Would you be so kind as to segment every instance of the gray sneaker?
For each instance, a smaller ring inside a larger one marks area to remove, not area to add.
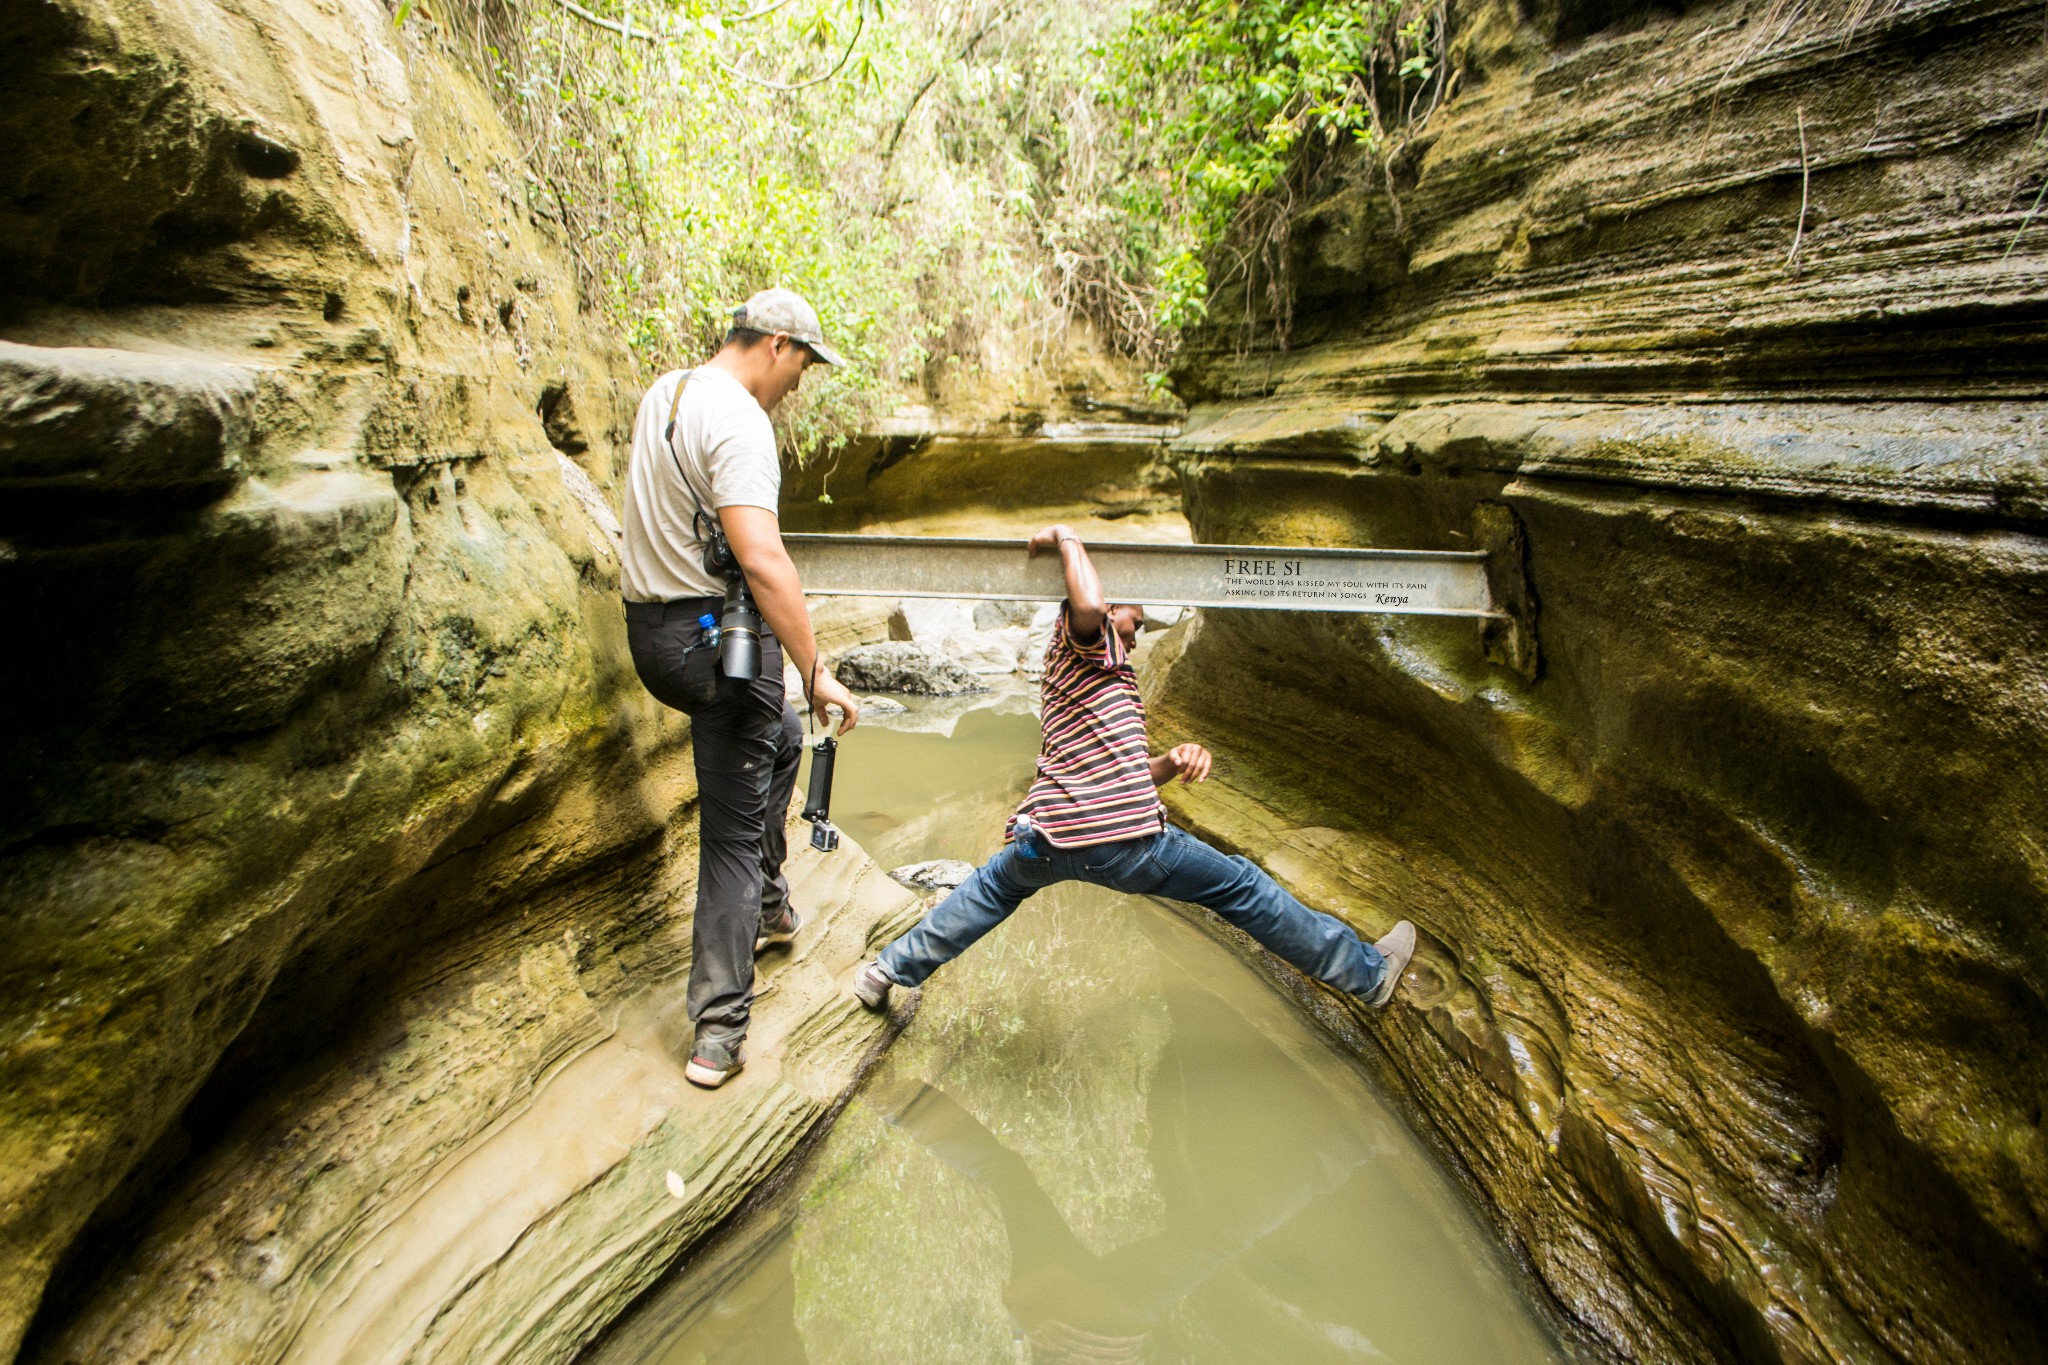
[[[862,1005],[871,1010],[882,1010],[886,1007],[891,987],[896,984],[876,960],[862,964],[856,972],[852,987],[853,993]]]
[[[779,915],[773,920],[764,918],[758,931],[753,950],[758,954],[767,947],[794,943],[803,921],[792,905],[785,905]]]
[[[700,1038],[693,1048],[692,1055],[685,1069],[685,1077],[691,1083],[706,1089],[718,1088],[745,1066],[745,1062],[740,1040],[723,1041]]]
[[[1389,932],[1372,945],[1383,956],[1386,974],[1380,986],[1365,1002],[1375,1008],[1383,1007],[1394,998],[1401,979],[1416,950],[1417,936],[1415,927],[1405,919],[1397,922]]]

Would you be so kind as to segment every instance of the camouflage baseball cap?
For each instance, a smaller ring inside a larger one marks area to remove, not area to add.
[[[790,289],[775,287],[759,291],[732,313],[732,326],[770,335],[782,333],[806,346],[819,360],[831,365],[844,365],[843,356],[825,342],[817,313],[805,299]]]

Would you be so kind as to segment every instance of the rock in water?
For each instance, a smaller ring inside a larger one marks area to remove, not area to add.
[[[958,859],[941,859],[905,865],[891,870],[889,875],[898,882],[913,889],[934,890],[950,890],[959,886],[976,870],[973,864]]]
[[[972,673],[991,675],[1017,672],[1028,632],[1023,624],[1029,619],[1030,605],[931,599],[905,599],[891,618],[891,639],[912,641],[940,658],[957,662]],[[1011,621],[1018,611],[989,611],[996,607],[1022,608],[1022,620]]]
[[[1044,658],[1056,628],[1060,610],[1059,605],[1048,603],[1040,606],[1034,613],[1027,627],[1028,636],[1020,656],[1020,670],[1028,679],[1041,677],[1044,670]]]
[[[908,709],[902,702],[883,695],[871,695],[858,698],[864,716],[885,716],[905,713]]]
[[[989,690],[961,664],[938,658],[921,646],[899,640],[857,647],[840,656],[834,666],[838,678],[848,686],[869,690],[932,696],[955,696]]]
[[[973,626],[979,631],[992,631],[1015,626],[1030,626],[1040,604],[1028,602],[984,600],[975,602],[972,613]]]

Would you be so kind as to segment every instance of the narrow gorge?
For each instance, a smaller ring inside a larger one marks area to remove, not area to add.
[[[1179,804],[1186,819],[1375,929],[1408,914],[1427,931],[1427,987],[1383,1024],[1339,1020],[1462,1165],[1555,1296],[1610,1350],[1639,1360],[2033,1360],[2048,1354],[2048,1138],[2042,1130],[2048,738],[2048,467],[2043,458],[2048,235],[2030,216],[2048,54],[2032,7],[1938,3],[1873,7],[1772,45],[1761,26],[1790,12],[1701,5],[1581,36],[1617,14],[1570,5],[1517,27],[1507,7],[1478,7],[1464,28],[1463,83],[1404,167],[1369,166],[1295,219],[1293,346],[1243,349],[1227,324],[1183,359],[1175,384],[1193,410],[1177,449],[1198,541],[1486,550],[1509,620],[1494,626],[1209,613],[1155,685],[1169,727],[1217,737],[1220,785]]]
[[[1155,741],[1209,743],[1217,778],[1169,795],[1175,818],[1371,936],[1410,917],[1424,947],[1385,1014],[1354,1009],[1192,910],[1374,1079],[1502,1244],[1566,1351],[1585,1361],[2030,1361],[2048,1358],[2048,408],[2047,28],[2017,0],[1904,0],[1878,5],[1459,0],[1445,8],[1446,94],[1397,155],[1350,151],[1287,220],[1284,287],[1223,290],[1157,393],[1084,328],[1031,404],[949,388],[784,477],[787,527],[990,533],[1061,515],[1102,537],[1486,551],[1497,620],[1205,611],[1151,641],[1143,672]],[[619,610],[617,515],[642,367],[578,291],[576,244],[491,91],[487,56],[377,0],[23,0],[0,18],[0,580],[12,613],[0,882],[0,1361],[556,1361],[628,1358],[627,1310],[778,1197],[910,1018],[858,1010],[844,976],[924,903],[855,848],[791,863],[817,931],[765,966],[750,1072],[730,1091],[681,1083],[697,822],[688,723],[639,687]],[[892,634],[889,608],[833,603],[817,614],[827,655]],[[1162,1043],[1161,1009],[1094,976],[1089,989]],[[1196,957],[1162,918],[1116,941]],[[974,1011],[950,1002],[936,1028],[975,1038]]]

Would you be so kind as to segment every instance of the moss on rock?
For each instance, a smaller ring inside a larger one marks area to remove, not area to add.
[[[582,313],[564,251],[484,90],[423,6],[401,28],[376,0],[309,6],[34,0],[0,17],[6,157],[0,183],[0,583],[16,624],[0,692],[12,717],[0,755],[0,1356],[63,1360],[348,1356],[372,1307],[379,1350],[563,1359],[761,1180],[830,1108],[887,1027],[835,998],[830,978],[908,898],[858,857],[807,873],[818,930],[767,1013],[755,1094],[714,1120],[679,1098],[679,1027],[620,1013],[651,989],[679,997],[695,856],[687,725],[643,695],[626,657],[612,513],[637,391],[628,360]],[[520,1114],[604,1094],[602,1077],[636,1059],[645,1075],[570,1189],[517,1177],[560,1132],[506,1158]],[[443,1271],[406,1284],[380,1238],[403,1208],[460,1192],[495,1210],[487,1236],[444,1223],[412,1230]],[[664,1187],[669,1162],[701,1193],[683,1206]]]
[[[1291,352],[1243,355],[1229,326],[1191,344],[1179,378],[1195,404],[1178,449],[1198,539],[1487,549],[1521,639],[1456,623],[1208,614],[1154,680],[1159,729],[1215,746],[1221,785],[1175,797],[1185,817],[1374,934],[1407,915],[1428,939],[1401,1003],[1378,1021],[1302,996],[1374,1058],[1470,1174],[1549,1288],[1596,1340],[1632,1359],[2030,1360],[2048,1350],[2038,1306],[2047,1297],[2048,873],[2038,853],[2048,761],[2048,557],[2041,542],[2043,237],[2024,232],[2031,100],[2048,59],[2023,6],[1928,3],[1844,24],[1815,11],[1771,39],[1759,8],[1720,4],[1600,32],[1520,26],[1491,5],[1466,11],[1463,84],[1416,151],[1396,230],[1369,169],[1297,220],[1302,298]]]

